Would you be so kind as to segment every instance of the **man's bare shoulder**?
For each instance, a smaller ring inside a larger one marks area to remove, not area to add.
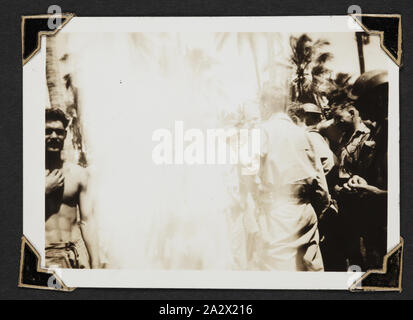
[[[84,187],[86,186],[89,179],[89,175],[90,175],[88,168],[83,167],[77,164],[71,163],[67,163],[66,162],[63,168],[64,174],[70,176],[69,178],[73,181],[75,181]]]

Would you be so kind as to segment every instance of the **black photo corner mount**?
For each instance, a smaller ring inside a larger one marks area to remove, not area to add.
[[[404,241],[402,237],[399,244],[384,257],[383,268],[382,270],[371,270],[367,272],[349,288],[351,292],[361,292],[384,291],[402,292],[402,280],[403,258]]]
[[[397,14],[350,14],[366,33],[373,35],[375,34],[380,36],[380,43],[381,47],[392,60],[400,67],[402,66],[402,32],[401,15]]]
[[[23,235],[21,246],[21,253],[19,275],[18,286],[22,288],[40,289],[47,290],[70,292],[74,291],[76,289],[67,287],[61,279],[53,272],[41,268],[41,258],[39,254],[30,242]]]
[[[397,14],[350,14],[365,32],[371,35],[379,35],[380,39],[380,46],[391,59],[400,67],[402,66],[402,32],[401,15]],[[383,266],[383,270],[370,270],[366,273],[350,287],[350,292],[390,291],[402,292],[402,285],[403,251],[404,241],[401,237],[400,243],[384,257]]]
[[[75,15],[71,13],[66,13],[59,15],[48,15],[26,16],[22,16],[21,25],[22,49],[22,63],[23,67],[40,49],[41,45],[41,35],[47,35],[49,36],[54,35],[66,25]],[[50,18],[60,18],[60,25],[56,26],[52,31],[48,26],[48,22]]]

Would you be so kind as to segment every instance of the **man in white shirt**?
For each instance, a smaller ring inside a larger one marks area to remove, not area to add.
[[[263,109],[271,111],[272,116],[261,124],[261,164],[259,173],[260,183],[260,190],[257,202],[260,231],[257,248],[260,258],[258,264],[258,269],[282,271],[323,271],[324,269],[319,243],[318,218],[316,212],[324,212],[330,205],[330,199],[329,194],[320,172],[321,161],[316,157],[308,136],[305,130],[294,124],[287,114],[279,90],[270,87],[264,89],[261,96],[261,102]]]

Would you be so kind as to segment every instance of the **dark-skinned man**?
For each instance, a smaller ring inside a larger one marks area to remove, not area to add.
[[[46,152],[45,187],[46,267],[63,268],[100,268],[96,224],[94,217],[94,210],[89,188],[89,175],[86,169],[78,165],[67,162],[62,159],[62,152],[67,131],[68,120],[64,112],[56,108],[48,108],[46,112],[46,123],[45,142]],[[87,251],[83,249],[85,243]]]

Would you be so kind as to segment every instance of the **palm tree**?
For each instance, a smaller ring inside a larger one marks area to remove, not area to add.
[[[52,36],[47,37],[46,56],[46,80],[49,93],[49,97],[50,107],[55,108],[59,108],[63,105],[62,92],[62,87],[60,84],[61,79],[59,71],[58,62],[56,55],[56,37]]]
[[[320,106],[323,95],[325,97],[327,80],[331,74],[331,70],[326,67],[326,63],[334,57],[331,52],[321,52],[321,49],[330,43],[326,40],[320,39],[314,42],[306,33],[297,38],[295,37],[290,37],[290,45],[292,50],[291,61],[295,70],[295,76],[292,83],[292,100],[296,102],[305,103],[314,103]]]
[[[46,50],[46,80],[49,93],[50,107],[62,109],[69,118],[69,136],[71,136],[72,143],[70,149],[74,150],[74,156],[79,165],[85,166],[87,165],[86,154],[85,154],[81,127],[81,123],[79,117],[78,89],[74,86],[71,74],[69,73],[62,75],[62,65],[68,63],[70,57],[69,54],[65,54],[59,58],[57,55],[57,40],[55,36],[49,36],[48,38]]]
[[[350,93],[351,87],[350,80],[352,76],[350,74],[346,73],[338,73],[335,78],[331,78],[329,79],[330,87],[331,88],[328,94],[329,102],[330,100],[331,105],[338,104],[342,103],[348,96],[349,91]]]
[[[363,46],[368,44],[370,40],[369,39],[369,34],[368,34],[364,32],[356,32],[356,38],[358,53],[359,57],[360,73],[361,74],[363,74],[365,71],[365,62]]]

